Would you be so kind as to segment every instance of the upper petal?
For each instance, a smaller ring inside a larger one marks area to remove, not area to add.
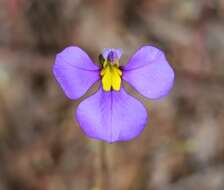
[[[164,53],[160,50],[154,47],[150,46],[144,46],[135,53],[123,70],[123,79],[131,85],[140,93],[144,96],[148,98],[154,99],[162,97],[166,95],[173,86],[174,76],[174,72],[172,68],[165,57]]]
[[[101,140],[108,141],[106,142],[125,141],[130,140],[140,134],[144,127],[147,121],[147,113],[145,107],[137,100],[131,96],[127,94],[122,87],[119,92],[115,91],[107,92],[104,91],[100,88],[97,93],[81,102],[77,109],[76,117],[83,131],[90,137]]]
[[[72,99],[76,99],[80,97],[85,94],[85,93],[99,78],[99,68],[93,63],[89,57],[83,50],[78,47],[74,47],[72,46],[65,49],[61,52],[62,53],[57,54],[53,70],[54,75],[67,96]]]
[[[105,48],[103,51],[102,56],[103,54],[104,59],[107,59],[110,52],[112,52],[116,53],[116,54],[119,60],[121,58],[122,54],[122,49],[120,48],[116,49],[112,48]]]

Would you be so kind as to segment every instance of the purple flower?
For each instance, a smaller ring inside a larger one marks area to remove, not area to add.
[[[101,56],[101,68],[94,64],[87,54],[83,50],[78,47],[69,47],[63,50],[61,53],[57,54],[53,71],[55,77],[65,93],[70,99],[77,99],[86,93],[86,92],[96,81],[101,80],[101,84],[99,90],[93,95],[81,102],[78,107],[76,113],[76,118],[85,134],[92,138],[106,141],[110,143],[117,141],[128,141],[139,135],[146,125],[147,119],[147,113],[146,109],[141,102],[127,93],[122,84],[122,80],[126,81],[142,95],[150,99],[157,99],[167,95],[173,84],[174,78],[174,72],[165,57],[164,53],[160,50],[151,46],[144,46],[138,50],[123,68],[119,67],[119,63],[122,53],[120,49],[105,49]]]

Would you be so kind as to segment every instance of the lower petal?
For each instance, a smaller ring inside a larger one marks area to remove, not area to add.
[[[99,140],[103,140],[111,143],[117,141],[126,141],[130,140],[139,135],[144,128],[147,121],[147,112],[145,108],[142,103],[137,100],[133,97],[127,94],[123,88],[118,91],[105,92],[100,87],[99,91],[79,104],[76,115],[78,121],[82,129],[88,136]]]

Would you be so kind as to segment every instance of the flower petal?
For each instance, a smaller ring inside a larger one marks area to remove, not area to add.
[[[65,49],[61,52],[62,53],[57,54],[54,67],[53,68],[53,72],[55,77],[67,96],[72,99],[76,99],[80,97],[85,94],[85,93],[99,78],[99,68],[94,64],[93,63],[89,57],[83,50],[78,47],[69,47]]]
[[[174,76],[174,72],[172,68],[169,64],[165,57],[164,53],[160,50],[154,47],[150,46],[144,46],[135,53],[123,70],[123,79],[131,85],[140,93],[144,96],[151,99],[156,99],[165,96],[173,86]]]
[[[97,139],[106,141],[110,143],[117,141],[125,141],[130,140],[135,137],[139,135],[144,128],[147,120],[147,112],[143,104],[131,96],[127,94],[122,87],[119,92],[115,91],[107,92],[103,91],[101,87],[94,95],[81,102],[77,109],[76,117],[83,131],[90,137]]]
[[[119,60],[121,58],[122,54],[122,49],[120,48],[116,49],[112,48],[104,48],[102,55],[103,55],[104,59],[107,59],[110,52],[115,52]]]

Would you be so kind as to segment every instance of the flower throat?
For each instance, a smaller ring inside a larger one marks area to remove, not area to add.
[[[117,53],[114,51],[110,51],[105,59],[101,54],[99,58],[102,65],[102,69],[100,73],[102,80],[102,84],[103,90],[108,92],[112,90],[119,91],[121,87],[121,80],[122,72],[119,68],[119,59]]]

